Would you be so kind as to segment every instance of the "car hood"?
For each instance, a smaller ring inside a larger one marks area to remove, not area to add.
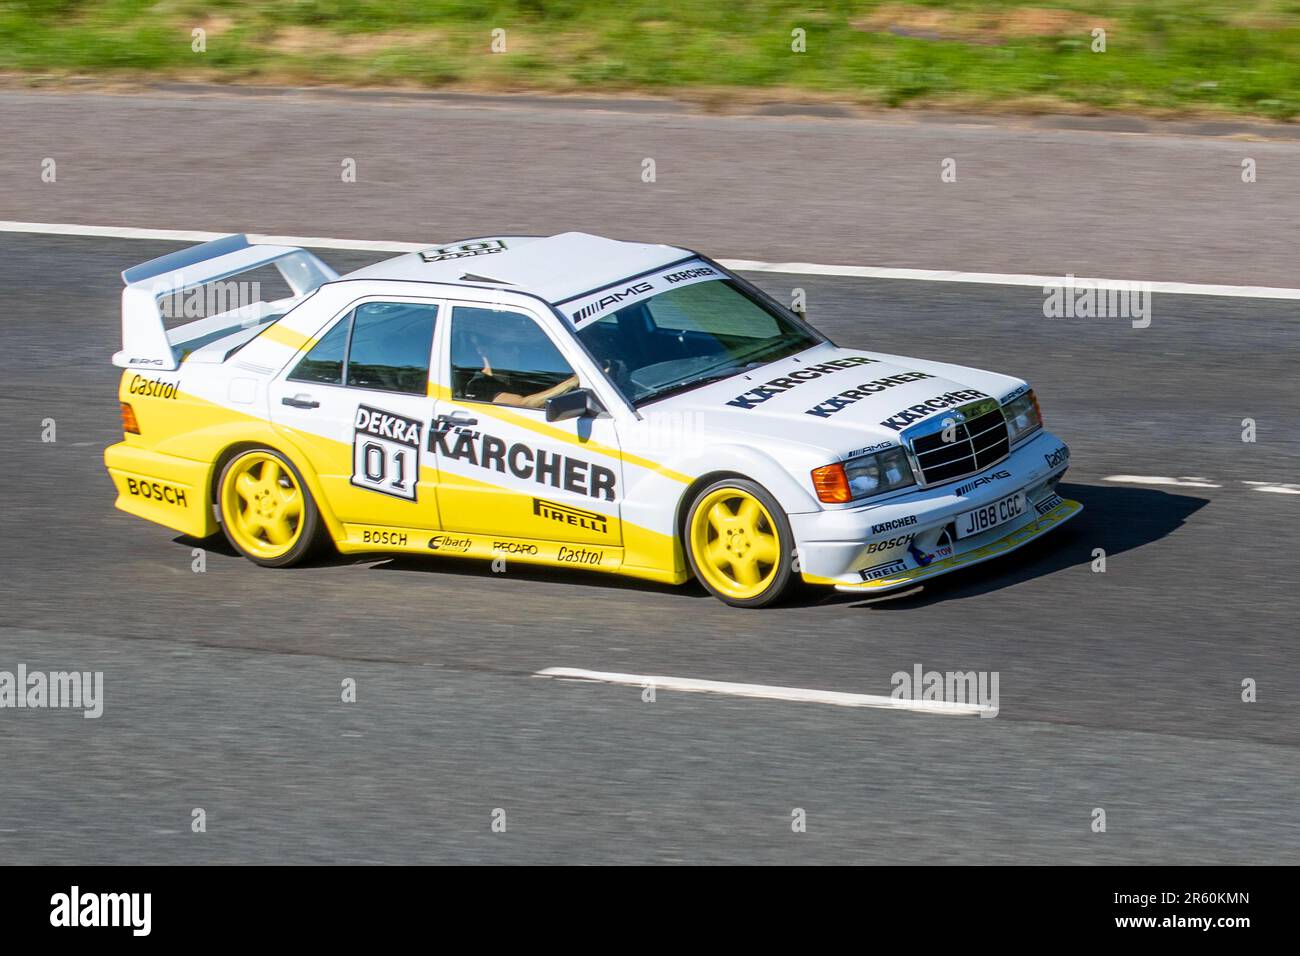
[[[759,443],[781,441],[816,447],[831,457],[848,457],[864,450],[896,443],[903,429],[965,403],[987,397],[1004,401],[1027,387],[1023,380],[977,369],[823,344],[792,357],[643,406],[640,412],[651,421],[659,414],[688,415],[713,441],[738,434],[759,438]]]

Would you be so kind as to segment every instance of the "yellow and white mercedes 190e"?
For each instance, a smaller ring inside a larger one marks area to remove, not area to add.
[[[858,592],[881,593],[998,556],[1058,526],[1082,509],[1055,492],[1070,451],[1043,428],[1035,395],[1022,380],[963,367],[837,347],[796,315],[718,263],[688,250],[571,233],[549,237],[494,237],[429,248],[339,276],[309,251],[228,236],[124,271],[120,397],[125,437],[104,452],[121,510],[198,538],[222,531],[239,552],[263,566],[290,566],[321,545],[344,551],[444,554],[600,570],[676,584],[694,577],[719,599],[742,608],[769,605],[798,581]],[[165,302],[273,265],[290,288],[285,299],[252,302],[168,329]]]

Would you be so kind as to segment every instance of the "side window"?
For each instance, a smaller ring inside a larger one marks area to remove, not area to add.
[[[437,307],[433,305],[398,303],[367,303],[354,312],[352,337],[347,359],[347,385],[356,387],[420,395],[427,394],[430,356]]]
[[[347,342],[351,319],[350,315],[339,320],[300,361],[287,378],[296,381],[341,385]]]
[[[414,303],[366,303],[343,318],[303,357],[288,377],[292,381],[315,382],[418,395],[426,395],[430,356],[437,306]]]
[[[515,312],[457,305],[452,312],[451,343],[451,378],[453,399],[541,409],[549,399],[576,388],[579,382],[571,367],[545,333],[530,316]]]

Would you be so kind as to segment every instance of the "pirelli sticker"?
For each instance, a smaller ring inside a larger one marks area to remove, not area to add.
[[[575,327],[583,327],[625,307],[671,289],[701,282],[727,278],[717,268],[697,259],[666,268],[656,273],[617,283],[559,304],[560,311],[573,322]]]

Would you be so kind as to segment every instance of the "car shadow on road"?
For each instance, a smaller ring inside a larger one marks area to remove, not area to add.
[[[1046,535],[1012,553],[935,579],[913,589],[864,601],[860,594],[813,590],[782,603],[786,606],[847,606],[877,610],[905,610],[943,601],[977,596],[1093,561],[1093,549],[1103,548],[1108,558],[1144,546],[1170,534],[1208,503],[1208,499],[1147,488],[1062,483],[1060,494],[1083,502],[1085,510],[1056,533]],[[698,599],[711,597],[695,580],[676,586],[597,572],[511,562],[508,575],[513,579],[611,591],[635,591]],[[352,555],[320,555],[307,562],[306,566],[365,564],[372,570],[474,577],[493,577],[485,560],[417,555],[372,553]],[[201,546],[230,557],[239,556],[221,534],[203,541],[178,535],[175,542]]]
[[[1151,544],[1173,532],[1209,503],[1209,499],[1148,488],[1062,483],[1058,490],[1063,496],[1082,502],[1085,510],[1056,533],[1049,533],[1012,553],[963,570],[941,576],[913,590],[868,601],[841,591],[823,604],[858,602],[852,606],[877,610],[906,610],[943,601],[978,596],[1079,565],[1089,564],[1094,560],[1093,549],[1102,548],[1108,558]]]
[[[678,586],[594,571],[584,571],[515,561],[508,564],[508,577],[512,579],[587,588],[667,594],[686,597],[708,597],[707,592],[694,581]],[[493,578],[501,576],[490,571],[490,562],[482,559],[399,554],[387,555],[357,555],[357,563],[377,561],[370,570],[446,574],[479,578]]]
[[[499,576],[492,572],[490,562],[480,558],[457,558],[444,555],[370,552],[343,555],[326,548],[301,563],[301,568],[367,565],[369,570],[451,575],[460,577],[491,578]],[[668,585],[642,579],[622,577],[600,572],[531,564],[515,561],[508,564],[510,578],[571,586],[592,587],[614,590],[631,590],[698,598],[709,597],[708,593],[694,580],[679,586]],[[192,548],[202,548],[229,558],[239,558],[240,554],[229,543],[223,534],[219,532],[205,540],[181,534],[173,538],[173,543]]]

